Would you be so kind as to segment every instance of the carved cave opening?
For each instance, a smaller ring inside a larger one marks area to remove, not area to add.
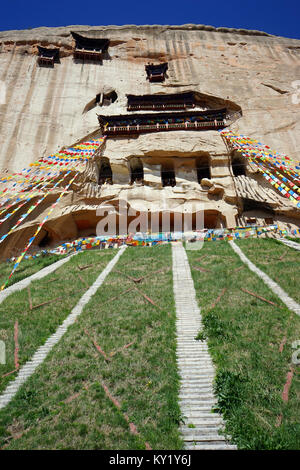
[[[95,103],[99,105],[100,106],[108,106],[115,102],[117,100],[118,96],[114,89],[111,92],[107,93],[100,93],[96,95],[96,99]]]
[[[42,248],[43,248],[50,245],[52,240],[50,235],[48,231],[45,231],[45,233],[43,237],[40,240],[38,244],[39,247]]]
[[[209,179],[211,178],[210,165],[210,159],[208,155],[206,155],[196,159],[196,166],[198,183],[201,184],[201,180],[204,178]]]
[[[134,157],[130,159],[130,175],[131,179],[130,180],[130,184],[136,183],[143,184],[144,176],[144,171],[143,164],[140,158],[138,157]]]
[[[273,216],[275,213],[274,209],[268,204],[264,202],[255,200],[253,199],[244,198],[242,199],[243,207],[243,212],[257,211],[261,211],[271,215],[269,216]]]
[[[106,183],[107,184],[113,184],[113,175],[110,163],[108,158],[106,157],[101,157],[99,165],[99,174],[98,183],[100,186]]]
[[[164,162],[161,166],[161,176],[162,186],[164,187],[169,186],[173,187],[176,186],[176,179],[175,175],[174,164],[172,161],[167,161],[169,162]]]
[[[240,176],[246,176],[246,164],[244,158],[238,154],[234,153],[232,157],[231,163],[233,174],[235,177]]]

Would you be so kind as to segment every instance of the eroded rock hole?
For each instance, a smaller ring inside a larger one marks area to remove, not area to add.
[[[130,173],[131,177],[130,184],[136,183],[141,184],[143,184],[144,177],[144,173],[143,164],[140,158],[135,157],[130,160]]]
[[[204,178],[209,179],[211,178],[210,167],[210,163],[209,156],[202,156],[204,157],[197,158],[196,161],[197,177],[199,185],[200,184],[202,179]]]
[[[106,157],[102,157],[100,161],[99,168],[99,176],[98,183],[99,185],[108,184],[113,184],[113,176],[111,166],[108,158]]]
[[[238,176],[246,176],[246,164],[243,158],[239,155],[234,154],[232,157],[232,159],[231,163],[232,167],[233,175],[237,177]]]
[[[161,175],[162,187],[171,186],[173,187],[176,186],[176,180],[173,162],[165,162],[161,167]]]

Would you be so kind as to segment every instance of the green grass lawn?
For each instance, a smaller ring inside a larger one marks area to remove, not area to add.
[[[181,449],[182,445],[177,426],[182,419],[178,404],[178,379],[176,361],[175,314],[173,296],[170,245],[146,248],[127,248],[114,269],[86,307],[81,315],[44,362],[7,407],[0,411],[0,445],[10,449],[144,449],[146,441],[153,449]],[[83,264],[83,255],[78,255],[65,265],[64,279],[70,281],[70,297],[75,298],[77,286],[74,273],[76,263]],[[131,434],[123,413],[127,414],[138,430],[139,436]],[[103,382],[120,404],[120,411],[104,393]],[[101,261],[117,252],[113,250],[106,253],[104,258],[92,252],[85,255]],[[124,274],[137,278],[148,275],[146,279],[136,284]],[[148,300],[135,289],[123,294],[125,290],[135,286],[147,296]],[[102,349],[110,360],[106,360],[96,348],[93,341]],[[56,321],[64,315],[59,308],[55,315]],[[94,276],[88,270],[80,272],[82,276]],[[150,303],[149,299],[155,302],[159,308]],[[166,268],[162,273],[155,271]],[[85,259],[86,265],[91,259]]]
[[[97,253],[91,252],[83,252],[72,258],[54,272],[40,280],[33,281],[29,287],[32,305],[34,307],[50,300],[58,299],[51,303],[30,310],[28,288],[16,292],[7,297],[0,305],[0,339],[5,341],[7,361],[5,365],[0,365],[0,392],[5,388],[10,380],[15,377],[16,373],[3,378],[1,377],[15,369],[14,358],[14,325],[18,320],[19,336],[19,360],[20,366],[31,358],[38,347],[43,344],[69,314],[89,285],[90,286],[116,252],[105,250]],[[80,271],[78,265],[82,266],[95,262],[95,257],[97,264],[87,269]],[[81,281],[77,274],[87,283],[85,284]]]
[[[287,239],[297,243],[300,243],[300,238],[298,237],[287,237]]]
[[[183,418],[178,405],[179,380],[176,363],[175,311],[173,295],[171,245],[153,247],[127,248],[113,270],[85,308],[83,312],[32,377],[26,383],[7,407],[0,411],[0,448],[15,449],[144,449],[147,442],[154,449],[182,449],[183,443],[179,434],[179,425]],[[226,430],[240,449],[300,449],[299,399],[300,395],[300,367],[296,365],[287,403],[282,400],[282,393],[291,364],[292,342],[300,339],[300,318],[288,310],[271,290],[243,264],[227,242],[206,242],[200,251],[187,251],[205,329],[198,334],[199,342],[206,337],[217,371],[215,386],[219,408],[226,420]],[[23,365],[57,328],[117,251],[82,252],[56,271],[30,287],[33,306],[58,297],[63,299],[30,311],[27,289],[9,296],[0,306],[0,336],[7,344],[8,365],[0,367],[1,375],[14,369],[14,345],[13,332],[15,321],[19,321],[19,363]],[[299,253],[273,240],[256,240],[243,240],[237,243],[247,256],[298,301],[297,276]],[[271,305],[242,291],[242,287],[277,304]],[[131,434],[124,412],[137,429],[138,435]],[[120,410],[105,393],[105,386],[120,405]],[[0,381],[0,390],[4,389],[13,375]],[[79,270],[79,266],[90,265],[87,269]],[[135,283],[130,277],[136,279],[148,276]],[[221,293],[220,301],[212,306]]]
[[[28,260],[24,259],[18,268],[9,281],[6,287],[8,287],[30,276],[45,267],[65,257],[67,255],[48,255],[46,256],[41,256],[35,259]],[[0,262],[0,287],[6,282],[13,268],[14,264],[13,262]]]
[[[276,282],[295,300],[300,304],[299,274],[300,262],[300,252],[283,244],[281,242],[274,239],[263,239],[257,240],[253,239],[237,241],[236,244],[242,249],[245,255],[257,266],[272,278]]]
[[[293,350],[290,343],[300,338],[300,318],[285,307],[277,297],[264,285],[262,281],[243,264],[227,242],[207,242],[201,251],[187,251],[204,324],[204,329],[199,335],[199,340],[207,338],[212,356],[217,369],[215,388],[218,398],[218,407],[227,420],[226,429],[240,449],[300,449],[299,399],[300,395],[300,367],[296,365],[288,402],[284,403],[281,396],[290,366]],[[279,245],[272,240],[245,240],[238,243],[244,252],[255,262],[272,277],[289,277],[279,284],[296,299],[300,299],[294,281],[299,270],[293,260],[298,255],[289,248]],[[267,299],[276,303],[278,307],[270,305],[242,291],[241,288],[245,288]],[[288,253],[279,266],[274,258],[280,257],[283,252]],[[213,303],[224,289],[227,289],[217,304],[212,308]],[[278,350],[284,336],[287,340],[282,353]],[[191,267],[200,266],[208,271],[201,272]],[[282,425],[275,427],[278,420],[282,414]],[[269,264],[263,264],[269,257],[273,259]]]

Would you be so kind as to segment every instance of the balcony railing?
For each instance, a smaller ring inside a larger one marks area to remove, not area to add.
[[[158,104],[155,103],[151,104],[129,104],[127,108],[129,111],[132,110],[156,110],[175,109],[179,109],[194,108],[195,104],[191,102],[185,102],[187,103],[182,103],[178,104],[174,103]]]
[[[94,49],[95,50],[91,50],[80,48],[76,48],[74,51],[74,59],[81,59],[79,60],[85,59],[90,60],[101,61],[102,59],[102,52],[103,51]]]
[[[154,132],[162,131],[181,130],[215,130],[224,128],[226,125],[224,120],[216,120],[214,121],[200,121],[180,123],[173,123],[171,124],[167,123],[163,124],[139,125],[115,126],[109,126],[104,128],[104,135],[119,134],[139,133]]]
[[[54,67],[54,57],[51,57],[39,56],[37,62],[38,60],[38,65],[41,67]]]

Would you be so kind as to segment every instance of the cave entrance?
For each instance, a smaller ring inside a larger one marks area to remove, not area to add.
[[[112,171],[109,160],[107,157],[103,157],[100,159],[99,172],[99,176],[98,183],[99,185],[103,185],[104,183],[109,184],[113,184],[113,176]]]
[[[144,173],[143,164],[140,158],[136,157],[134,157],[130,159],[130,169],[131,179],[130,184],[136,183],[141,184],[143,184],[144,177]]]
[[[51,237],[48,231],[45,231],[45,233],[40,240],[38,244],[39,247],[42,248],[46,247],[47,246],[51,243]]]
[[[176,180],[174,166],[173,162],[169,161],[168,162],[164,162],[161,166],[161,175],[162,187],[171,186],[173,187],[176,186]]]
[[[204,178],[209,179],[211,178],[210,167],[210,160],[208,155],[206,155],[196,159],[196,163],[197,175],[198,183],[200,184],[202,179]]]
[[[231,163],[233,174],[235,177],[240,176],[246,176],[246,165],[244,157],[236,153],[234,153],[231,160]]]
[[[96,99],[95,102],[100,106],[108,106],[115,102],[117,100],[118,96],[114,89],[110,92],[106,93],[100,93],[96,95]]]

